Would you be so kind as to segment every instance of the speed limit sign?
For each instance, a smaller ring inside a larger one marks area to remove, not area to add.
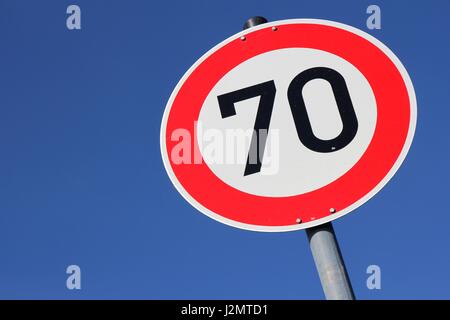
[[[397,57],[380,41],[358,29],[339,23],[321,20],[297,19],[267,23],[236,34],[213,48],[200,58],[186,73],[178,83],[167,104],[161,125],[161,151],[164,164],[171,181],[186,200],[204,214],[221,222],[239,228],[261,231],[288,231],[312,227],[341,217],[361,205],[377,193],[395,173],[406,156],[414,135],[417,114],[414,88],[406,70]]]

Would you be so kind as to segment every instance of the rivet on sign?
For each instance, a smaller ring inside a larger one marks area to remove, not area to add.
[[[337,148],[333,146],[332,148],[331,146],[331,150],[335,150]]]
[[[336,209],[334,208],[330,208],[329,211],[331,213],[335,213],[336,211]]]
[[[244,40],[245,42],[246,38],[245,36],[241,36],[240,38],[243,42]]]
[[[299,225],[302,221],[301,218],[297,218],[296,221]]]
[[[272,29],[272,31],[276,31],[279,29],[277,27],[273,26]]]

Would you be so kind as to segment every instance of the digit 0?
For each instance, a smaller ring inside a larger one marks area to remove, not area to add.
[[[288,98],[291,110],[294,120],[298,137],[303,144],[308,148],[313,151],[325,153],[339,150],[347,146],[354,138],[358,129],[358,122],[346,83],[344,79],[340,73],[332,69],[324,67],[317,67],[303,71],[294,78],[290,84],[288,90]],[[337,137],[329,140],[323,140],[318,138],[314,135],[306,107],[302,92],[305,84],[314,79],[323,79],[329,82],[336,100],[338,109],[343,125],[343,129]]]

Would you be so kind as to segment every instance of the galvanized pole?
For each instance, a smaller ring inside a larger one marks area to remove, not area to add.
[[[325,295],[326,299],[331,300],[353,300],[355,299],[353,291],[337,240],[335,234],[332,224],[329,222],[315,227],[306,229],[306,233],[308,238],[311,250]]]
[[[334,231],[331,223],[326,223],[319,226],[307,229],[306,232],[312,253],[320,279],[326,299],[331,300],[355,300],[353,291],[345,266]],[[246,21],[243,28],[246,29],[268,22],[266,18],[259,16],[250,18]]]
[[[246,21],[243,27],[244,30],[261,24],[267,23],[268,21],[267,19],[261,16],[256,16],[251,18]]]

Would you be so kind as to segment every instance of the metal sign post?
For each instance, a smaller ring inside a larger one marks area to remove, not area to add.
[[[306,229],[306,233],[308,238],[311,250],[320,279],[326,299],[331,300],[355,300],[354,294],[345,266],[336,237],[331,222],[329,222],[318,226]],[[255,16],[246,21],[243,30],[268,22],[266,18],[259,16]]]
[[[353,291],[347,272],[334,231],[332,224],[330,222],[318,226],[306,229],[306,233],[308,238],[311,250],[320,279],[325,295],[328,300],[353,300],[355,299]]]

